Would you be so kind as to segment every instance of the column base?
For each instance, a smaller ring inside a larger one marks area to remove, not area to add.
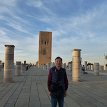
[[[2,82],[7,83],[15,83],[15,81],[11,79],[4,79],[4,81]]]

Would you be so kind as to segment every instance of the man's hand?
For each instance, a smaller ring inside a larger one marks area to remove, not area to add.
[[[50,97],[51,96],[51,92],[49,92]]]
[[[64,96],[65,98],[67,95],[67,91],[65,91]]]

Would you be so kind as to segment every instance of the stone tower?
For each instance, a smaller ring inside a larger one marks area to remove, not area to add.
[[[40,65],[44,65],[50,63],[51,63],[51,57],[52,43],[52,32],[42,31],[40,31],[39,34],[39,53],[38,64]]]

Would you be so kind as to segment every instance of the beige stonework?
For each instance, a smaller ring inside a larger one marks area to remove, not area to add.
[[[48,71],[51,67],[51,63],[48,63],[47,65],[47,69]]]
[[[97,75],[98,77],[99,73],[99,63],[94,63],[94,71],[95,75]]]
[[[107,71],[107,65],[104,65],[104,70]]]
[[[100,72],[103,72],[104,70],[104,66],[102,65],[101,64],[99,70],[100,68]]]
[[[45,65],[49,63],[51,63],[51,57],[52,43],[52,32],[50,32],[40,31],[39,34],[39,52],[38,65]]]
[[[91,70],[94,71],[94,65],[91,65]]]
[[[22,62],[18,61],[16,63],[15,75],[18,76],[22,75],[21,74],[21,63]]]
[[[85,70],[87,70],[87,61],[84,62]]]
[[[81,66],[81,49],[74,49],[72,53],[72,81],[76,82],[80,80],[80,76]]]
[[[62,67],[66,69],[66,63],[64,63],[63,62]]]
[[[4,70],[4,82],[13,82],[14,70],[14,47],[16,46],[12,45],[5,45],[5,57]]]
[[[88,65],[88,71],[91,71],[91,65]]]
[[[72,62],[68,62],[68,70],[71,71],[72,71]]]

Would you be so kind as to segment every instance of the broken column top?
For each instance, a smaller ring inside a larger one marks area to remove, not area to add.
[[[53,32],[47,31],[41,31],[38,33],[51,33]]]
[[[73,49],[73,51],[81,51],[81,49]]]
[[[13,45],[5,45],[5,47],[16,47]]]
[[[72,54],[73,58],[74,57],[76,56],[77,58],[77,56],[80,57],[81,51],[81,49],[73,49]]]

